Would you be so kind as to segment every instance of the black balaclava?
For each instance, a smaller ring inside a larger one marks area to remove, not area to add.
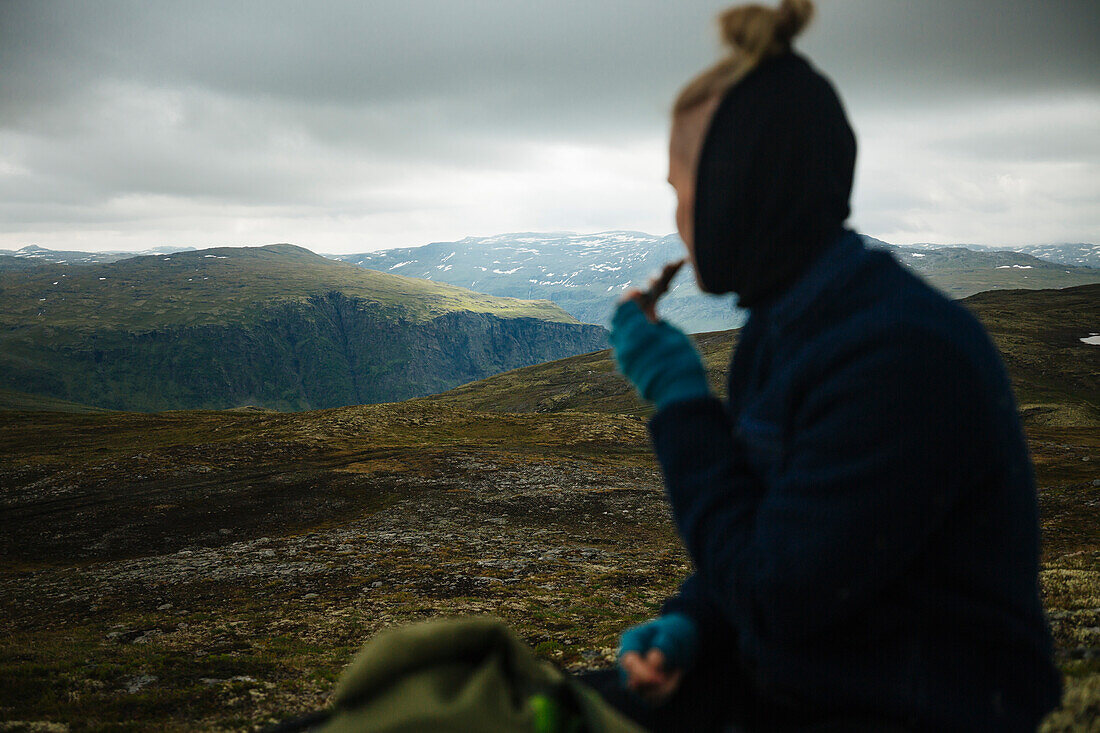
[[[699,278],[705,290],[714,293],[736,292],[742,307],[750,308],[781,293],[837,238],[848,215],[856,151],[855,139],[834,87],[798,53],[788,52],[764,61],[725,93],[711,120],[700,155],[696,181],[694,220],[694,249]]]

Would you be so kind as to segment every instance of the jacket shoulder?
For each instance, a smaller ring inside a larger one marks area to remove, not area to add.
[[[906,346],[915,340],[924,347],[918,358],[955,360],[959,369],[971,368],[980,374],[1000,364],[1000,358],[983,325],[966,307],[944,295],[902,265],[887,251],[870,251],[858,271],[834,292],[796,336],[798,360],[813,362],[819,367],[882,349],[894,349],[911,352]]]

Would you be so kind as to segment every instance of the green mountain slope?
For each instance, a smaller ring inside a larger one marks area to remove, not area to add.
[[[104,412],[103,408],[98,408],[54,398],[3,389],[0,389],[0,410],[26,412],[54,412],[91,413]]]
[[[651,414],[652,408],[643,403],[629,384],[616,370],[609,349],[513,370],[439,394],[423,398],[421,402],[440,405],[447,404],[477,411],[498,412],[591,412],[645,416]],[[716,394],[724,395],[726,390],[725,380],[732,348],[736,343],[738,330],[693,335],[694,340],[704,359],[712,388]]]
[[[977,294],[963,301],[982,321],[1001,353],[1011,376],[1021,410],[1028,421],[1071,427],[1100,427],[1100,346],[1081,341],[1100,331],[1100,285],[1087,285],[1057,290],[994,291]]]
[[[334,290],[397,317],[422,321],[459,310],[508,318],[529,317],[565,323],[578,322],[549,301],[529,301],[488,296],[455,286],[371,271],[327,259],[294,245],[282,244],[251,248],[221,248],[127,259],[105,264],[74,267],[44,265],[24,273],[0,273],[0,296],[5,306],[0,315],[2,327],[22,326],[69,327],[84,330],[107,327],[150,328],[179,325],[196,326],[249,320],[257,315],[259,307],[273,303],[301,302]]]
[[[0,272],[0,387],[112,409],[152,410],[231,407],[247,403],[278,409],[299,409],[396,400],[431,393],[511,368],[600,348],[605,343],[603,328],[581,324],[549,301],[527,301],[483,295],[454,286],[380,273],[326,259],[291,244],[253,248],[225,248],[142,257],[79,267],[44,265],[28,272]]]

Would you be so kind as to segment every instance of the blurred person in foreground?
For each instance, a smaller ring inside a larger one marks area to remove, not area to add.
[[[740,5],[718,17],[730,54],[687,85],[673,107],[669,180],[678,197],[676,223],[703,291],[735,294],[750,314],[732,359],[726,404],[710,393],[704,367],[689,337],[659,317],[643,292],[628,292],[613,315],[611,339],[618,367],[657,410],[648,424],[677,528],[696,569],[656,619],[623,633],[618,667],[582,677],[616,707],[653,730],[1031,730],[1059,702],[1061,686],[1038,588],[1038,520],[1033,472],[1004,366],[982,326],[967,310],[933,290],[883,251],[869,250],[846,226],[856,151],[854,136],[833,86],[790,44],[813,14],[810,0],[784,0],[778,8]]]

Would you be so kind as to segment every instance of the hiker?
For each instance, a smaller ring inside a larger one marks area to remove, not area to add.
[[[981,324],[964,308],[939,294],[884,251],[868,249],[846,225],[857,145],[832,84],[790,45],[813,14],[810,0],[785,0],[778,7],[738,6],[718,16],[730,54],[689,83],[674,104],[668,179],[678,195],[677,225],[701,289],[714,294],[733,292],[749,314],[731,362],[727,403],[712,395],[699,355],[687,335],[661,319],[641,291],[628,292],[613,314],[611,340],[618,368],[657,409],[648,425],[676,525],[696,569],[656,619],[622,633],[618,667],[582,677],[618,709],[652,730],[1031,730],[1059,702],[1061,684],[1039,595],[1037,502],[1032,468],[1005,368]]]

